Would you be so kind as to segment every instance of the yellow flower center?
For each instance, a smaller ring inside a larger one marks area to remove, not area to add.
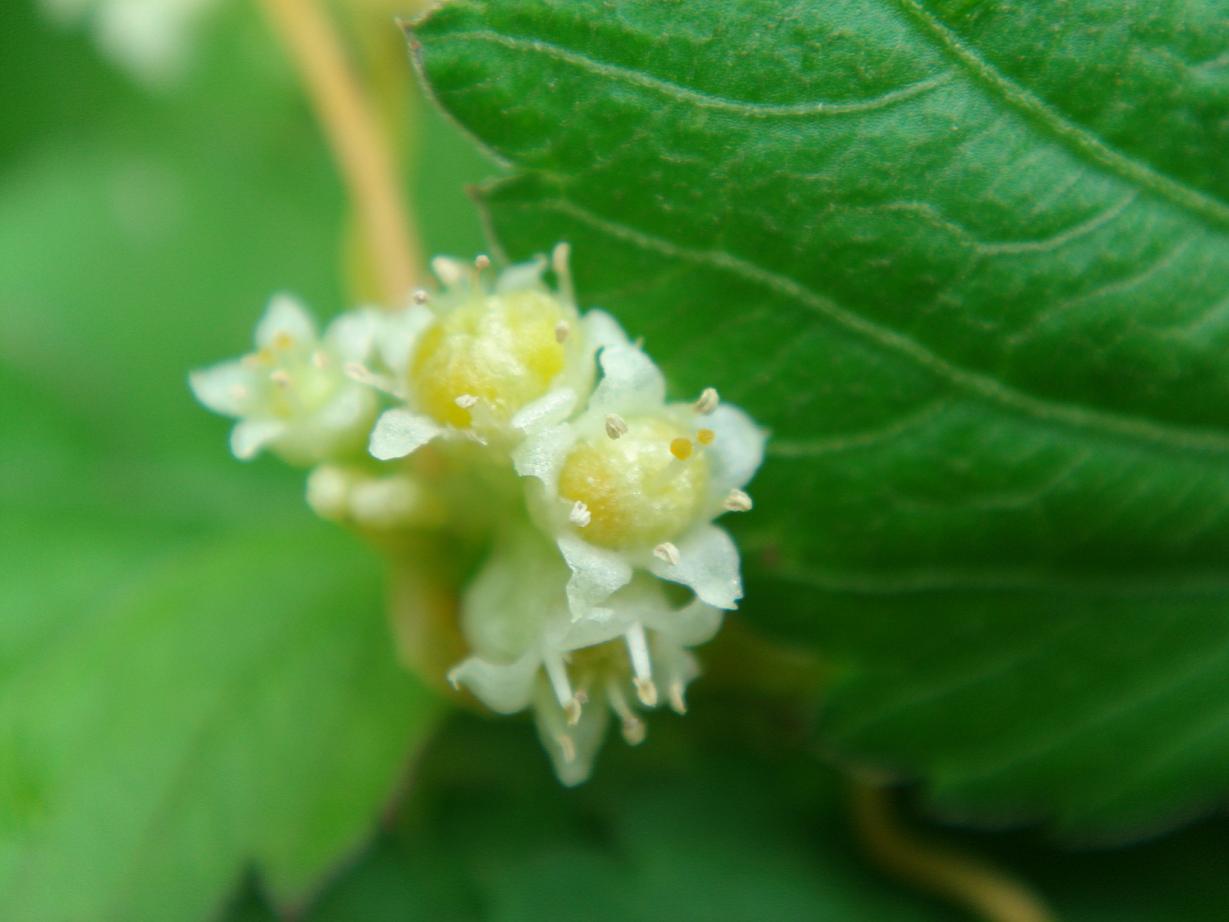
[[[615,439],[603,434],[577,444],[565,460],[560,476],[559,493],[566,501],[584,503],[591,518],[579,532],[589,542],[614,549],[653,545],[679,536],[691,524],[700,509],[708,485],[708,464],[702,452],[692,452],[689,434],[668,420],[654,417],[627,419],[627,431]]]
[[[546,292],[527,290],[482,297],[449,311],[424,332],[410,369],[409,384],[420,408],[438,421],[465,428],[473,422],[471,408],[481,403],[499,423],[506,423],[517,411],[546,393],[555,377],[564,369],[569,339],[558,332],[576,327],[576,313]]]

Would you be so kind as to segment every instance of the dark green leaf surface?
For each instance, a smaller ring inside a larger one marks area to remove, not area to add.
[[[455,721],[427,750],[401,825],[326,891],[306,922],[411,922],[417,920],[504,922],[550,918],[618,919],[897,920],[967,918],[895,883],[867,860],[851,831],[840,778],[774,740],[772,759],[731,740],[731,728],[715,720],[700,734],[693,717],[680,724],[655,720],[650,745],[630,753],[616,743],[607,754],[591,787],[573,792],[558,791],[527,726]],[[1066,922],[1141,922],[1217,919],[1229,899],[1229,883],[1222,871],[1229,856],[1229,826],[1210,822],[1159,841],[1105,853],[1055,852],[1032,836],[964,835],[955,841],[932,828],[914,833],[955,846],[1010,873]]]
[[[879,922],[936,922],[960,917],[885,882],[861,863],[842,811],[840,779],[794,756],[772,759],[694,743],[694,727],[654,720],[651,745],[630,752],[612,739],[594,782],[576,791],[564,791],[551,774],[530,726],[522,721],[457,721],[426,753],[400,829],[326,894],[307,922],[410,922],[416,920],[523,922],[552,919],[636,922],[676,919],[782,922],[804,919]]]
[[[252,861],[280,903],[302,900],[325,870],[370,834],[376,815],[398,785],[408,756],[432,722],[434,702],[394,660],[381,605],[379,566],[355,542],[323,526],[289,533],[257,533],[162,553],[162,561],[138,560],[123,546],[123,532],[109,526],[110,546],[82,527],[58,541],[44,537],[33,560],[18,561],[42,576],[59,569],[46,606],[18,606],[4,625],[5,650],[20,654],[0,662],[0,800],[6,805],[0,829],[0,916],[24,921],[207,919]],[[134,565],[127,582],[98,584],[92,577],[126,555]]]
[[[1229,752],[1229,454],[1229,176],[1224,155],[1229,119],[1229,8],[1223,3],[923,3],[918,0],[831,3],[504,0],[450,4],[416,31],[416,55],[438,101],[519,173],[483,193],[493,231],[512,258],[571,240],[583,300],[612,309],[664,364],[681,398],[711,383],[773,429],[769,461],[753,486],[758,508],[738,529],[749,558],[749,614],[798,640],[820,645],[844,672],[831,696],[824,730],[830,745],[856,758],[925,777],[945,809],[1009,819],[1046,814],[1080,836],[1136,831],[1222,798]]]

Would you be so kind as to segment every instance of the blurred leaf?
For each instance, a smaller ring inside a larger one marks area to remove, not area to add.
[[[655,721],[653,744],[630,753],[615,743],[591,785],[571,793],[557,788],[526,724],[454,720],[428,750],[417,770],[419,781],[398,832],[387,836],[323,894],[304,922],[412,922],[419,919],[452,922],[506,922],[547,919],[804,919],[831,920],[961,919],[967,917],[899,885],[867,862],[848,828],[840,778],[777,741],[770,756],[746,748],[727,727],[708,726],[699,734],[691,717],[681,725]],[[1031,835],[961,834],[954,844],[1017,878],[1067,922],[1140,922],[1217,919],[1229,899],[1229,882],[1222,871],[1229,856],[1229,827],[1222,821],[1191,828],[1168,838],[1106,853],[1055,851]]]
[[[1229,396],[1229,180],[1224,157],[1229,120],[1226,4],[1068,2],[1059,10],[1025,3],[899,2],[838,3],[462,0],[437,11],[416,32],[417,54],[436,99],[518,173],[483,193],[493,231],[513,259],[570,240],[583,301],[611,308],[665,366],[680,398],[713,384],[771,428],[770,460],[753,485],[757,511],[736,524],[748,561],[748,614],[799,642],[820,646],[846,674],[829,699],[828,740],[852,757],[926,778],[944,809],[1000,819],[1047,815],[1075,835],[1114,835],[1157,825],[1224,797],[1229,737],[1219,731],[1229,697]]]
[[[303,899],[322,873],[369,834],[378,812],[394,791],[409,754],[431,724],[434,707],[428,694],[394,661],[379,597],[379,565],[350,539],[322,526],[293,532],[257,533],[176,549],[119,584],[96,583],[93,572],[122,552],[79,532],[40,542],[42,572],[59,563],[55,619],[33,606],[17,607],[18,630],[6,623],[5,636],[20,641],[20,657],[0,661],[0,795],[6,807],[0,827],[0,916],[30,922],[65,919],[124,920],[207,919],[251,860],[280,903]]]
[[[480,721],[458,719],[431,747],[417,770],[418,783],[400,829],[327,893],[307,922],[442,920],[654,920],[667,919],[742,920],[937,920],[957,917],[882,882],[874,872],[860,866],[840,808],[840,782],[828,772],[819,775],[797,756],[782,762],[727,750],[705,750],[695,745],[688,729],[655,720],[653,745],[631,752],[612,740],[594,781],[577,790],[564,790],[552,776],[530,726],[521,721]]]

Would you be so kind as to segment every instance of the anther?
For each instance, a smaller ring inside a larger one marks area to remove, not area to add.
[[[619,681],[611,677],[606,684],[608,701],[612,709],[621,720],[623,736],[630,745],[637,745],[645,739],[645,726],[628,705]]]
[[[646,734],[646,730],[644,722],[637,717],[633,717],[622,721],[621,727],[623,737],[628,744],[633,746],[638,745],[644,741]]]
[[[697,431],[696,438],[701,445],[706,447],[712,445],[716,438],[716,434],[713,430],[706,428],[702,428]]]
[[[554,337],[557,343],[562,344],[569,338],[570,332],[570,327],[567,322],[561,320],[556,325],[554,329]]]
[[[658,700],[658,694],[656,686],[651,679],[643,678],[634,678],[634,683],[639,700],[647,707],[655,707]]]
[[[324,350],[317,349],[312,354],[311,359],[313,366],[322,370],[328,367],[330,362],[328,354]]]
[[[616,440],[628,432],[628,425],[624,419],[617,414],[611,413],[606,416],[605,421],[605,431],[609,438]]]
[[[684,437],[677,437],[672,440],[669,447],[670,453],[677,459],[681,461],[687,460],[691,455],[693,451],[693,446],[691,440]]]
[[[479,254],[474,261],[475,268],[480,272],[484,271],[491,266],[491,262],[490,257],[484,254]]]
[[[454,690],[460,691],[459,670],[457,669],[451,669],[446,676],[447,680]]]
[[[429,300],[430,296],[427,290],[423,288],[417,288],[412,291],[411,298],[412,303],[418,305],[425,305]]]
[[[569,521],[576,526],[583,528],[589,525],[592,517],[591,513],[586,504],[582,501],[576,501],[569,512]]]
[[[719,395],[715,388],[709,387],[703,390],[700,396],[693,406],[694,410],[699,414],[706,415],[710,414],[716,409],[719,404]]]
[[[681,560],[681,556],[678,548],[672,542],[663,542],[655,547],[653,551],[654,556],[671,566],[678,566]]]
[[[462,409],[469,409],[476,405],[479,401],[478,397],[471,394],[463,394],[455,398],[455,404]]]
[[[574,742],[571,736],[567,734],[560,734],[556,736],[556,740],[560,747],[565,762],[570,763],[574,761],[576,757],[576,751]]]
[[[745,492],[739,489],[732,489],[723,502],[723,508],[728,511],[737,512],[743,512],[750,511],[753,507],[753,502],[750,496]]]
[[[270,373],[270,379],[280,387],[285,388],[289,387],[292,382],[290,374],[284,369],[279,368]]]
[[[670,683],[669,690],[670,707],[679,715],[685,715],[687,710],[684,698],[684,687],[682,681],[676,680]]]
[[[583,703],[580,695],[575,695],[564,705],[564,710],[568,726],[575,726],[579,723],[581,716]]]

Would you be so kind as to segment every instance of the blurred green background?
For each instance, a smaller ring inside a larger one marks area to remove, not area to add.
[[[169,848],[164,869],[145,859],[126,871],[100,869],[113,827],[55,813],[59,782],[78,759],[88,768],[95,738],[77,736],[79,702],[125,669],[125,657],[68,660],[93,671],[45,672],[53,651],[121,611],[134,594],[164,617],[208,618],[225,607],[234,626],[293,595],[301,571],[326,562],[332,589],[366,581],[361,598],[378,617],[379,565],[351,541],[314,522],[302,501],[302,474],[267,458],[242,467],[227,453],[227,422],[198,408],[186,387],[187,370],[241,352],[270,293],[295,291],[323,318],[354,305],[348,211],[337,175],[294,73],[253,3],[225,2],[200,21],[184,73],[165,85],[149,86],[102,56],[87,29],[54,24],[32,0],[0,5],[0,781],[0,882],[18,882],[0,901],[2,919],[269,918],[276,901],[315,920],[500,919],[959,919],[965,915],[891,881],[862,859],[844,807],[844,781],[806,748],[788,707],[769,698],[742,702],[736,689],[700,691],[695,715],[684,722],[654,721],[649,745],[633,752],[611,743],[591,787],[562,792],[524,722],[455,717],[428,742],[397,812],[388,812],[373,846],[357,848],[374,821],[361,815],[320,838],[344,850],[286,858],[305,845],[294,826],[273,845],[236,835],[226,840],[238,863],[218,859],[214,835],[194,831],[183,817],[249,808],[222,780],[212,795],[181,790],[152,849]],[[965,844],[1019,870],[1068,919],[1223,918],[1229,846],[1220,824],[1208,824],[1150,844],[1110,853],[1067,856],[1026,835],[962,837]],[[371,45],[369,13],[355,0],[336,7],[371,85],[385,90],[390,114],[404,113],[405,184],[428,251],[470,256],[486,246],[464,187],[499,170],[412,93],[412,76],[394,27]],[[97,769],[85,791],[123,813],[140,795],[140,776],[114,768],[148,756],[134,749]],[[314,766],[274,760],[261,798],[275,797],[283,772],[313,772]],[[307,695],[289,702],[289,721],[312,723],[323,703]],[[27,739],[35,723],[65,726],[58,751]],[[171,672],[161,685],[170,715],[185,692]],[[268,885],[264,865],[283,868],[284,887]],[[215,750],[207,737],[193,763],[209,766]],[[212,645],[228,643],[230,626],[201,635]],[[162,734],[152,717],[135,740]],[[115,886],[104,902],[90,888]],[[152,704],[116,699],[142,713]],[[47,816],[61,832],[43,834]]]

